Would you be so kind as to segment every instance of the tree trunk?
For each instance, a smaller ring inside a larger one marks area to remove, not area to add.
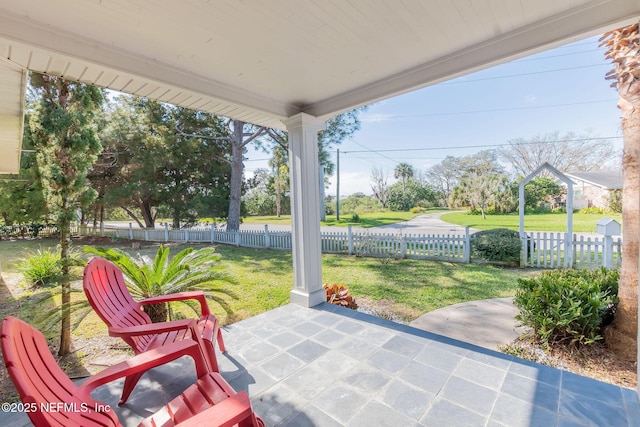
[[[69,307],[71,294],[70,289],[69,264],[69,247],[70,223],[66,220],[60,222],[60,242],[61,250],[60,255],[62,267],[61,288],[62,286],[61,305],[61,310],[68,313],[62,317],[61,327],[60,344],[58,355],[63,356],[69,354],[71,350],[71,327]]]
[[[230,184],[230,189],[229,206],[227,222],[227,231],[235,231],[239,230],[240,223],[241,209],[242,181],[244,167],[243,162],[243,153],[244,145],[243,140],[244,122],[235,120],[233,124],[234,130],[232,140],[232,170]]]
[[[637,360],[638,310],[638,286],[639,256],[638,247],[640,228],[639,218],[640,204],[639,192],[640,188],[640,165],[639,161],[640,147],[640,95],[630,96],[633,91],[631,87],[619,87],[620,98],[618,105],[622,112],[622,126],[624,138],[623,163],[623,183],[622,216],[623,227],[622,258],[618,297],[620,302],[617,307],[613,324],[607,329],[606,336],[607,344],[619,354],[631,360]],[[639,82],[634,86],[640,86]]]
[[[166,322],[168,318],[168,312],[166,303],[160,303],[158,304],[151,304],[143,306],[143,310],[150,318],[153,323],[159,323]]]
[[[120,206],[120,208],[124,210],[138,225],[140,228],[144,228],[144,224],[142,224],[135,214],[125,206]]]
[[[141,211],[145,224],[145,228],[148,228],[153,229],[155,226],[155,218],[152,213],[151,210],[151,206],[149,202],[144,200],[141,204]]]

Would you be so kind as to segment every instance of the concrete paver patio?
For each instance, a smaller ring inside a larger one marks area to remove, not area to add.
[[[294,305],[287,305],[226,327],[225,338],[228,352],[218,357],[223,375],[236,390],[248,390],[255,410],[270,426],[544,426],[640,426],[640,402],[635,390],[622,388],[516,358],[449,338],[328,304],[309,309]],[[128,403],[119,408],[115,405],[121,391],[121,380],[97,389],[92,396],[115,407],[122,424],[132,427],[195,381],[193,362],[186,358],[146,373],[134,391]],[[10,418],[0,413],[0,425],[29,425],[24,416]]]

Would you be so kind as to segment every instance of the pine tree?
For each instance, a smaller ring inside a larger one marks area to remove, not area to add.
[[[97,114],[100,110],[104,97],[103,92],[98,88],[48,75],[31,74],[32,93],[35,98],[34,110],[28,119],[46,203],[49,211],[57,224],[60,234],[60,254],[62,266],[62,299],[61,310],[63,311],[59,355],[69,354],[71,348],[70,321],[70,279],[69,275],[70,263],[71,225],[81,207],[86,206],[95,198],[96,192],[87,186],[86,179],[89,168],[95,161],[102,148],[98,138],[95,123]]]

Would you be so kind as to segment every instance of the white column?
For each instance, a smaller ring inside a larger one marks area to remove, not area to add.
[[[318,178],[319,174],[318,165],[317,133],[325,127],[325,122],[307,114],[301,113],[287,119],[283,122],[288,130],[288,144],[291,199],[293,269],[294,277],[294,287],[290,294],[290,303],[311,307],[326,301],[326,293],[322,286],[321,258],[320,209],[319,203],[320,199]]]

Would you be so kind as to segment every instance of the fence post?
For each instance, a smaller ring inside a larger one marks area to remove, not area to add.
[[[144,239],[145,241],[149,241],[148,229],[145,228],[144,233]]]
[[[348,241],[348,253],[349,255],[353,255],[354,251],[354,246],[352,229],[352,225],[350,224],[349,224],[347,229]]]
[[[129,223],[129,239],[132,240],[133,240],[133,234],[132,223]]]
[[[267,223],[266,225],[265,223],[264,230],[265,230],[264,243],[266,248],[270,248],[270,236]]]
[[[169,236],[168,223],[165,223],[164,226],[164,238],[165,242],[168,242],[169,240]]]
[[[241,237],[239,232],[237,230],[235,233],[235,245],[239,247],[241,242]]]
[[[574,236],[568,232],[565,233],[564,252],[564,257],[565,255],[564,264],[565,268],[574,268],[573,251],[573,240]]]
[[[104,222],[101,221],[100,224],[100,236],[104,237],[105,233],[104,235]]]
[[[216,224],[214,221],[211,225],[211,243],[213,244],[215,241],[215,234]]]
[[[185,232],[185,243],[188,243],[190,238],[190,233],[189,229],[186,229]]]
[[[464,262],[466,263],[470,263],[471,256],[470,255],[471,251],[470,244],[470,227],[466,225],[465,230],[464,253]]]
[[[613,237],[610,235],[605,235],[603,243],[603,259],[604,267],[609,269],[613,268]]]
[[[401,234],[400,249],[400,254],[402,259],[406,258],[407,248],[407,243],[406,238],[404,234]]]

